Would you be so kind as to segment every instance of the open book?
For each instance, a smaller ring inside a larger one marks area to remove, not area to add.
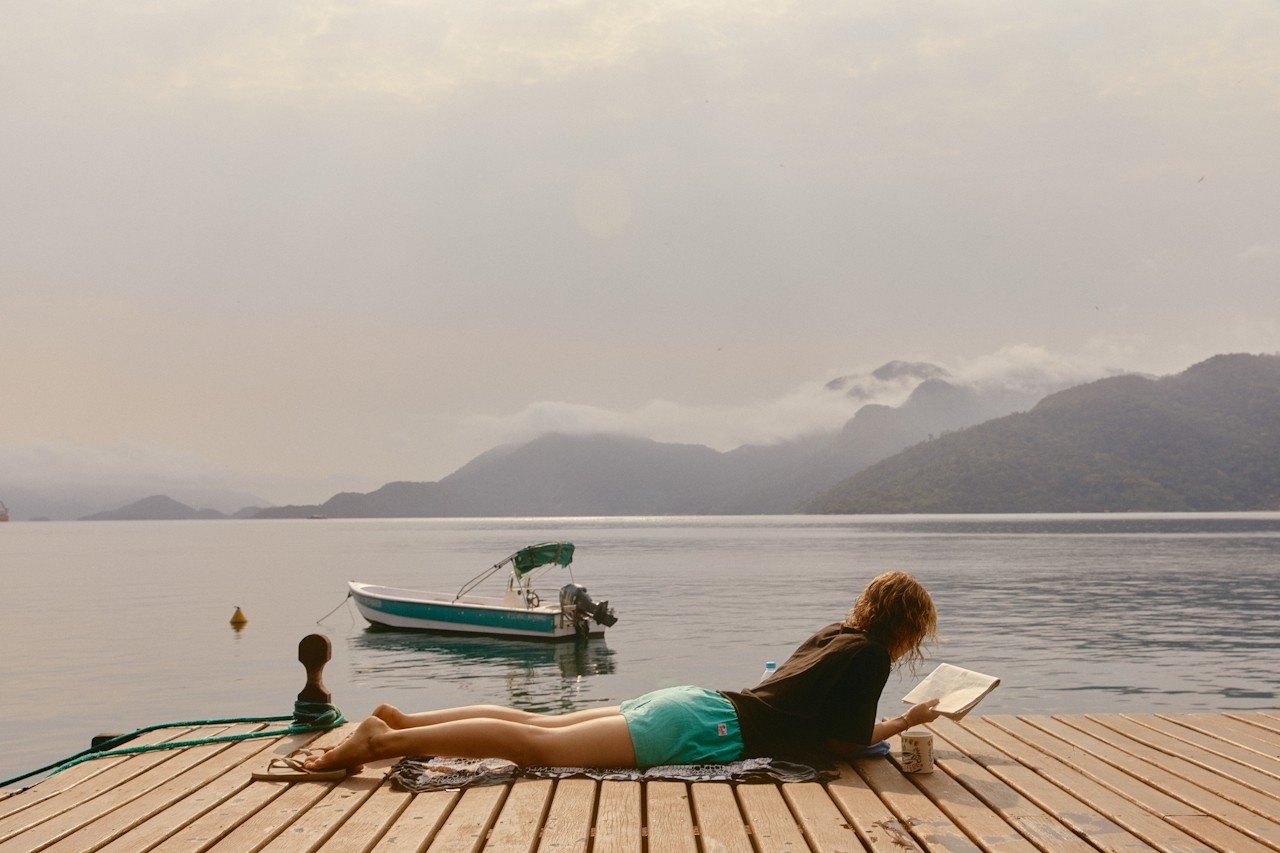
[[[983,698],[1001,683],[998,678],[948,664],[942,663],[903,698],[903,702],[913,705],[935,698],[941,699],[936,709],[940,714],[955,720],[961,719],[980,702]]]

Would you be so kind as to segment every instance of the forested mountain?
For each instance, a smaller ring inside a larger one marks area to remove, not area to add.
[[[665,443],[623,436],[547,434],[528,442],[491,449],[437,482],[394,482],[369,493],[342,493],[319,505],[278,507],[260,511],[259,517],[303,517],[314,514],[345,517],[511,516],[786,513],[866,466],[940,431],[972,425],[1008,412],[1031,407],[1042,395],[1036,392],[973,388],[950,382],[941,367],[892,361],[871,374],[867,381],[907,381],[913,390],[901,406],[863,405],[841,431],[768,446],[746,446],[724,453],[699,445]],[[832,382],[829,391],[860,399],[857,380]]]
[[[389,517],[536,516],[817,513],[929,513],[1252,510],[1280,508],[1280,355],[1221,355],[1169,377],[1114,376],[1040,398],[1031,392],[984,389],[954,383],[933,365],[893,362],[865,377],[831,383],[830,391],[866,400],[858,383],[908,380],[913,391],[900,406],[864,404],[840,431],[770,446],[746,446],[730,451],[610,435],[544,435],[531,441],[492,449],[437,482],[392,482],[370,493],[338,493],[323,504],[269,508],[253,517]],[[96,518],[213,518],[219,514],[155,498]]]
[[[816,513],[950,513],[1124,511],[1235,511],[1280,509],[1280,355],[1218,355],[1177,375],[1156,379],[1129,375],[1104,379],[1050,395],[1028,412],[1013,414],[919,444],[861,471],[801,508]]]

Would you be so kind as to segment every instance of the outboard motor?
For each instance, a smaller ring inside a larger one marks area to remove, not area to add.
[[[617,622],[617,618],[607,601],[597,603],[592,600],[584,587],[571,583],[562,587],[559,594],[561,607],[567,612],[571,613],[579,634],[585,636],[588,628],[586,620],[590,619],[608,628]]]

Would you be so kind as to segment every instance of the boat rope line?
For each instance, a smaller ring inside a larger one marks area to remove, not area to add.
[[[298,700],[294,704],[294,714],[287,716],[247,717],[200,720],[155,724],[115,737],[61,760],[21,775],[0,782],[0,789],[38,774],[48,772],[52,775],[91,759],[246,740],[256,738],[285,736],[332,729],[345,723],[346,719],[340,710],[331,704]],[[163,729],[253,723],[275,723],[291,721],[286,727],[264,729],[259,731],[134,746],[119,746],[143,734]]]
[[[350,601],[352,597],[350,590],[340,603],[334,608],[318,620],[317,620],[316,624],[320,625],[324,624],[324,620],[327,619],[335,613]]]

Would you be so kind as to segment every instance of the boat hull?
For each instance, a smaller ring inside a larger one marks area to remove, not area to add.
[[[559,605],[543,605],[525,608],[505,606],[502,599],[473,596],[458,598],[443,594],[379,586],[349,581],[351,595],[361,615],[374,626],[393,629],[505,637],[538,640],[566,640],[578,637],[572,618],[566,616]],[[587,636],[603,637],[604,629],[594,626]]]

